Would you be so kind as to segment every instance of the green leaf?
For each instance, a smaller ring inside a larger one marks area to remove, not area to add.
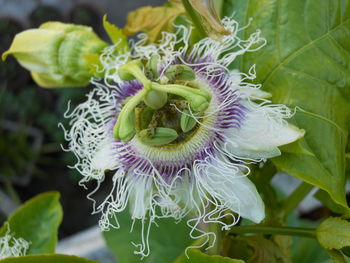
[[[350,223],[340,218],[328,218],[320,224],[320,225],[316,230],[316,235],[318,240],[323,247],[330,250],[333,249],[341,249],[347,246],[350,246]]]
[[[244,263],[244,261],[221,256],[217,255],[208,255],[201,252],[200,250],[196,249],[189,249],[187,255],[188,253],[188,257],[185,255],[183,255],[178,259],[173,263]]]
[[[280,150],[284,153],[287,153],[303,155],[316,156],[310,151],[312,150],[308,149],[306,143],[305,145],[305,140],[298,140],[294,142],[280,147],[279,146]]]
[[[156,221],[157,225],[153,224],[150,233],[149,238],[150,248],[151,252],[149,256],[143,259],[142,262],[147,263],[159,263],[157,262],[168,263],[173,262],[183,251],[187,247],[193,242],[189,235],[189,229],[184,218],[181,222],[177,223],[172,219],[163,218]],[[109,231],[103,233],[103,234],[108,246],[113,254],[118,260],[119,263],[139,263],[141,259],[141,255],[135,255],[134,252],[136,249],[131,242],[138,243],[141,241],[141,224],[139,220],[135,222],[132,233],[130,231],[132,222],[129,212],[125,211],[117,215],[120,225],[120,229],[112,229]]]
[[[66,255],[53,254],[49,254],[47,255],[32,255],[17,257],[5,258],[7,259],[0,260],[0,263],[97,263],[99,262],[88,259],[78,257],[74,256]]]
[[[346,208],[334,202],[330,197],[328,193],[322,190],[318,190],[314,195],[314,197],[320,201],[333,212],[338,214],[345,215],[349,215],[350,213],[350,209],[348,208]]]
[[[118,43],[118,52],[120,53],[124,53],[128,51],[129,51],[129,49],[126,35],[124,35],[121,29],[120,29],[116,26],[112,24],[107,21],[107,15],[104,15],[103,18],[103,26],[109,37],[113,43],[114,44]]]
[[[184,13],[184,9],[180,5],[172,6],[161,6],[157,7],[147,6],[142,7],[129,13],[127,19],[127,24],[123,29],[123,33],[128,36],[133,35],[141,31],[146,33],[148,36],[148,42],[152,43],[160,39],[163,31],[173,32],[173,24],[176,18],[180,15]]]
[[[276,166],[289,174],[299,178],[328,192],[334,201],[347,208],[344,189],[345,177],[345,148],[348,137],[348,124],[350,109],[349,101],[350,97],[350,0],[327,1],[311,0],[306,1],[302,0],[227,0],[224,7],[225,15],[231,16],[235,12],[234,18],[243,26],[248,24],[249,18],[253,18],[249,27],[241,32],[241,37],[245,39],[253,32],[260,28],[267,41],[267,45],[257,52],[251,52],[236,60],[232,68],[237,68],[246,73],[252,65],[256,63],[257,75],[257,82],[263,84],[264,89],[273,94],[272,101],[276,103],[282,103],[292,107],[299,107],[294,118],[298,127],[306,130],[306,134],[302,141],[314,156],[297,153],[287,153],[273,160]]]
[[[9,217],[7,221],[9,224],[10,230],[16,238],[22,238],[31,243],[31,244],[26,254],[33,254],[54,253],[56,249],[58,229],[62,219],[62,209],[59,200],[60,194],[56,192],[48,192],[39,195],[26,202]],[[3,225],[0,230],[0,236],[5,236],[7,229],[7,225]]]
[[[307,238],[296,238],[293,243],[295,250],[292,257],[292,262],[302,263],[319,262],[324,262],[330,259],[329,258],[329,257],[325,250],[324,250],[316,240]]]

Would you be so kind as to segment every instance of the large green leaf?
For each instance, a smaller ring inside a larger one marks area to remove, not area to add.
[[[241,37],[246,38],[257,29],[261,29],[263,37],[267,39],[267,45],[257,52],[248,53],[236,61],[233,66],[245,72],[255,63],[257,71],[257,82],[263,84],[263,88],[273,94],[272,101],[276,103],[282,103],[292,107],[297,106],[302,110],[298,110],[293,120],[297,126],[306,130],[302,143],[313,155],[298,153],[285,153],[280,157],[272,159],[276,166],[291,175],[295,176],[328,192],[337,203],[346,206],[344,185],[345,177],[345,148],[348,135],[348,124],[350,108],[349,102],[350,98],[350,0],[226,0],[223,13],[230,16],[235,12],[234,18],[239,21],[241,26],[248,24],[249,18],[253,18],[250,26],[241,33]]]
[[[204,253],[197,249],[189,249],[186,257],[185,253],[173,263],[244,263],[244,261],[221,256],[217,255],[208,255]]]
[[[56,192],[48,192],[39,195],[26,202],[11,215],[7,221],[12,235],[12,232],[16,238],[22,238],[31,243],[31,244],[26,254],[37,254],[54,253],[57,242],[58,227],[62,219],[62,209],[59,200],[60,195]],[[4,224],[0,230],[0,237],[5,235],[8,229],[8,225]]]
[[[48,255],[33,255],[18,257],[7,258],[2,260],[0,260],[0,263],[97,263],[99,262],[87,259],[74,256],[64,255],[55,254],[52,254]]]
[[[187,247],[193,242],[189,235],[189,230],[190,230],[186,224],[186,220],[183,220],[177,224],[173,219],[157,219],[157,226],[153,223],[149,238],[151,252],[149,256],[143,259],[142,262],[149,263],[156,263],[160,262],[165,263],[169,263],[176,259],[183,251]],[[118,218],[121,228],[119,229],[112,229],[109,231],[103,233],[108,246],[113,254],[118,260],[119,263],[139,263],[141,258],[140,255],[135,255],[134,252],[136,249],[131,242],[138,243],[141,241],[141,225],[139,221],[135,222],[132,233],[130,231],[132,222],[128,211],[118,214]]]

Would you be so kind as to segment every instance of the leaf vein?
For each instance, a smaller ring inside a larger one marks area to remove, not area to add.
[[[265,85],[280,69],[297,57],[309,48],[313,46],[316,43],[322,40],[332,33],[333,32],[342,26],[346,23],[350,21],[350,18],[347,18],[346,20],[342,22],[337,26],[332,29],[322,36],[313,40],[307,44],[298,49],[288,56],[278,65],[272,70],[262,82],[263,85]]]

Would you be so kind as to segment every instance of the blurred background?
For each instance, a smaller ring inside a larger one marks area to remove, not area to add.
[[[29,73],[25,70],[11,56],[4,62],[0,61],[0,225],[20,204],[39,193],[54,190],[61,192],[61,201],[64,211],[64,216],[59,234],[60,240],[97,224],[99,216],[91,216],[92,203],[86,199],[87,192],[77,184],[81,176],[75,170],[69,169],[66,165],[73,165],[75,161],[75,155],[62,151],[61,147],[65,142],[62,129],[58,127],[58,122],[67,125],[67,121],[62,117],[70,100],[73,107],[86,99],[85,95],[92,87],[55,89],[51,90],[40,88],[32,81]],[[93,27],[96,33],[108,42],[106,35],[102,27],[102,18],[104,14],[108,14],[108,21],[122,28],[125,24],[128,12],[146,4],[155,6],[163,4],[165,0],[41,0],[0,0],[0,54],[8,49],[14,36],[25,29],[37,27],[47,21],[59,21],[87,25]]]

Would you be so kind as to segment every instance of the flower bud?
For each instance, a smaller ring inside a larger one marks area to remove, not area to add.
[[[188,109],[185,109],[182,114],[181,116],[180,125],[183,132],[187,132],[193,129],[197,123],[195,119],[194,118],[190,116],[190,113]]]
[[[91,76],[89,65],[84,56],[87,54],[100,54],[102,50],[108,45],[103,41],[94,33],[90,27],[58,22],[48,22],[43,24],[37,29],[33,29],[27,30],[16,35],[9,49],[1,56],[4,61],[8,55],[14,55],[20,64],[31,72],[35,81],[42,87],[84,86],[88,83]]]
[[[178,135],[176,131],[173,129],[161,127],[158,127],[154,129],[145,129],[143,130],[138,134],[140,141],[150,146],[160,146],[168,144],[177,139]]]

